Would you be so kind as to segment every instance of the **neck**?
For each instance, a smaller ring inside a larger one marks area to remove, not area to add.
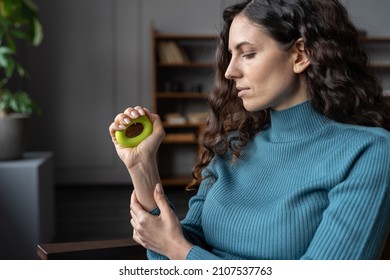
[[[282,142],[293,141],[305,138],[312,135],[323,128],[330,120],[317,112],[313,109],[309,101],[304,102],[284,110],[271,110],[271,125],[269,131],[270,135],[269,135],[271,142]]]

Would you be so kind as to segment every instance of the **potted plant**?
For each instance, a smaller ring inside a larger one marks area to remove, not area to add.
[[[28,93],[20,89],[15,89],[15,81],[13,86],[10,84],[17,78],[26,78],[27,74],[25,69],[17,60],[18,44],[25,42],[34,46],[38,46],[41,42],[43,37],[42,27],[38,15],[38,8],[32,0],[0,0],[0,160],[7,160],[20,158],[24,152],[27,136],[27,122],[30,114],[34,112],[39,112],[39,108],[31,98]]]

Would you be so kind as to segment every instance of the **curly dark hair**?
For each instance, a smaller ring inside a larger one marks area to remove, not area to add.
[[[237,95],[233,80],[225,79],[225,72],[232,57],[228,49],[229,30],[233,20],[239,14],[245,16],[254,24],[262,27],[270,37],[276,41],[282,50],[288,50],[299,38],[303,38],[306,50],[311,63],[305,72],[312,107],[318,112],[325,116],[338,122],[368,126],[382,127],[390,131],[390,106],[385,100],[380,82],[375,77],[370,67],[368,57],[360,42],[359,32],[350,20],[347,11],[338,0],[252,0],[239,3],[226,8],[223,13],[224,24],[220,34],[219,42],[216,54],[216,69],[214,85],[208,100],[209,110],[209,118],[207,127],[201,138],[201,147],[193,173],[194,180],[190,186],[194,186],[203,180],[202,172],[215,155],[223,155],[229,150],[235,159],[239,156],[242,149],[255,134],[267,127],[270,121],[270,114],[269,109],[253,112],[246,111],[241,100]]]

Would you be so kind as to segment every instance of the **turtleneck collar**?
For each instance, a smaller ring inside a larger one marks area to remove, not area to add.
[[[309,101],[304,102],[284,110],[279,111],[271,110],[271,122],[270,127],[266,130],[270,141],[273,142],[287,142],[302,139],[312,135],[318,131],[322,130],[331,120],[320,114],[313,109]]]

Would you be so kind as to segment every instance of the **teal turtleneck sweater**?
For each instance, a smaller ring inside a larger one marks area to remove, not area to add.
[[[390,224],[390,133],[382,129],[342,124],[328,119],[313,110],[308,101],[283,111],[271,111],[271,127],[259,133],[255,137],[247,146],[239,159],[233,162],[227,156],[214,158],[207,168],[215,178],[203,181],[196,195],[190,199],[189,211],[185,219],[181,222],[184,234],[193,245],[186,259],[269,259],[273,260],[296,259],[374,259],[379,257]],[[148,250],[148,259],[164,259],[165,257]]]

